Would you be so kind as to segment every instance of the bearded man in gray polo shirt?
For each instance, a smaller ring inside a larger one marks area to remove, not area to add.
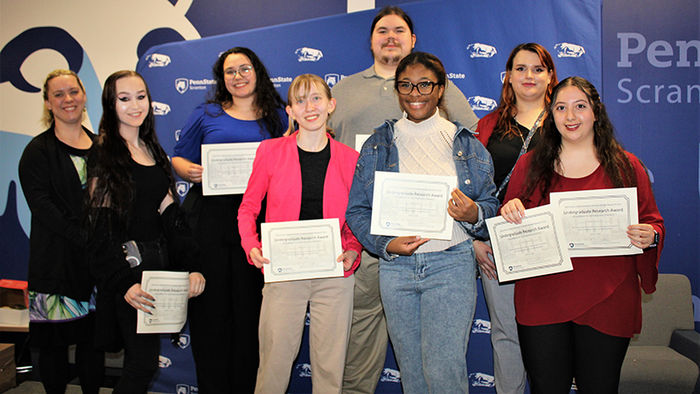
[[[335,131],[337,140],[351,147],[356,147],[356,136],[366,136],[388,119],[400,119],[402,114],[394,88],[395,71],[400,61],[411,52],[415,45],[416,39],[410,17],[398,7],[389,6],[382,9],[375,17],[371,26],[371,49],[375,63],[365,70],[342,79],[332,89],[332,95],[337,101],[336,109],[329,120],[329,126]],[[379,290],[378,259],[364,251],[361,264],[355,273],[354,306],[350,339],[347,352],[343,386],[343,393],[374,393],[385,362],[388,336]],[[448,80],[443,99],[443,111],[446,118],[459,123],[471,130],[476,128],[478,120],[459,88]]]

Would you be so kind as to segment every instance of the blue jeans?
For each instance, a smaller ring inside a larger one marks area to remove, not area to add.
[[[472,241],[468,240],[443,251],[402,256],[390,261],[380,260],[380,287],[389,333],[394,349],[401,375],[402,386],[405,394],[446,393],[468,393],[468,377],[466,361],[467,346],[476,303],[476,269]]]

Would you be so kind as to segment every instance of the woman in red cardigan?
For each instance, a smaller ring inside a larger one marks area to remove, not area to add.
[[[243,247],[251,264],[261,268],[270,261],[263,256],[255,222],[260,210],[263,197],[267,198],[265,222],[273,222],[335,218],[339,219],[343,252],[336,260],[344,265],[345,277],[268,283],[264,286],[259,329],[260,357],[255,393],[285,393],[288,385],[292,364],[298,353],[308,304],[310,312],[310,350],[313,393],[340,393],[352,313],[354,278],[352,274],[359,264],[362,247],[345,222],[345,212],[356,164],[359,154],[354,150],[332,139],[327,131],[326,120],[335,107],[335,102],[326,83],[317,75],[305,74],[297,77],[290,85],[286,110],[290,120],[289,136],[263,141],[257,150],[252,173],[238,213],[238,223]],[[299,125],[298,132],[291,133],[294,120]]]
[[[624,187],[637,187],[639,224],[629,225],[627,235],[633,245],[644,250],[643,254],[633,255],[572,258],[573,271],[521,280],[516,283],[515,294],[516,317],[523,358],[533,393],[568,393],[574,377],[579,391],[594,393],[616,393],[622,364],[630,338],[641,330],[641,302],[640,285],[647,294],[654,291],[658,273],[657,266],[664,234],[664,224],[655,202],[649,179],[644,166],[634,155],[625,151],[615,139],[612,126],[595,87],[582,77],[569,77],[554,88],[541,140],[533,152],[526,154],[515,167],[501,212],[502,216],[511,223],[520,223],[526,209],[548,204],[550,192],[572,191]]]

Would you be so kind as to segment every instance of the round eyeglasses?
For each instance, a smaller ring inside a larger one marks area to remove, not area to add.
[[[241,65],[237,70],[232,68],[226,69],[225,72],[226,75],[232,77],[230,78],[235,78],[237,74],[241,76],[248,76],[253,69],[253,65]]]

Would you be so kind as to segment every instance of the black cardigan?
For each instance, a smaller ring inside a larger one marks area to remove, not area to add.
[[[82,301],[88,301],[94,285],[90,278],[85,257],[86,237],[81,225],[84,192],[77,173],[68,152],[57,138],[53,126],[32,139],[26,147],[19,162],[19,179],[31,213],[30,250],[28,280],[29,290],[51,294],[58,294]],[[84,127],[84,131],[93,141],[95,136]]]

